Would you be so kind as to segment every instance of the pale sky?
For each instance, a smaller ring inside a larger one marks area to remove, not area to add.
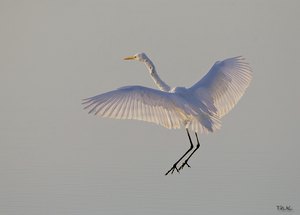
[[[69,214],[104,214],[108,215],[157,214],[277,214],[277,205],[291,206],[295,215],[300,212],[299,138],[297,133],[299,128],[300,88],[298,84],[300,78],[298,65],[300,54],[299,1],[241,1],[235,0],[221,1],[146,1],[142,0],[126,1],[11,1],[1,0],[0,5],[0,72],[0,96],[2,103],[0,107],[0,213],[12,215]],[[81,99],[128,85],[139,85],[155,87],[144,65],[137,62],[124,62],[122,57],[145,51],[155,64],[161,78],[171,86],[190,86],[199,80],[211,67],[215,61],[242,54],[251,65],[254,75],[252,83],[239,103],[222,121],[222,129],[212,134],[199,136],[202,147],[189,162],[192,168],[186,168],[179,174],[163,176],[174,162],[190,146],[184,130],[169,130],[154,124],[137,121],[105,119],[93,116],[82,110]]]

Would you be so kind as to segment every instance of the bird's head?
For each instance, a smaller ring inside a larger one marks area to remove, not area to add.
[[[139,53],[132,56],[126,57],[125,56],[124,60],[137,60],[143,62],[147,60],[148,58],[145,53]]]

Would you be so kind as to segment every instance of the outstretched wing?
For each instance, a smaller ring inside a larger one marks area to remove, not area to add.
[[[182,117],[180,113],[179,109],[173,101],[172,93],[163,92],[153,89],[140,86],[130,86],[126,87],[123,87],[116,90],[112,91],[89,98],[85,99],[83,103],[85,105],[85,109],[89,109],[89,113],[93,113],[100,116],[118,119],[133,119],[145,121],[155,123],[163,126],[170,129],[173,128],[179,128],[182,124]]]
[[[245,62],[243,57],[238,57],[230,58],[220,62],[216,62],[207,74],[198,82],[190,88],[188,90],[195,95],[198,99],[203,101],[208,104],[212,104],[210,103],[213,102],[213,108],[212,112],[215,112],[220,118],[226,114],[234,107],[245,92],[251,81],[252,77],[252,72],[249,64]]]

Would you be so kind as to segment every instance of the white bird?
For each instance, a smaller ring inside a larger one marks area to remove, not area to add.
[[[204,133],[213,132],[221,127],[220,119],[230,111],[237,103],[245,92],[251,81],[252,77],[252,72],[250,67],[241,56],[226,59],[222,61],[217,61],[205,76],[190,88],[180,87],[172,88],[163,81],[158,75],[154,65],[150,59],[143,52],[132,56],[124,58],[124,60],[137,60],[145,64],[151,76],[159,90],[149,88],[141,86],[128,86],[92,97],[84,99],[85,109],[89,109],[89,113],[93,113],[100,116],[118,119],[132,119],[145,121],[155,123],[163,126],[169,129],[185,128],[191,145],[189,149],[175,162],[171,168],[165,175],[181,170],[185,165],[189,167],[188,161],[195,152],[200,146],[197,133]],[[193,144],[189,133],[189,129],[194,131],[197,139],[197,145],[193,151]],[[182,159],[188,156],[178,169],[177,166]],[[191,153],[187,156],[190,151]]]

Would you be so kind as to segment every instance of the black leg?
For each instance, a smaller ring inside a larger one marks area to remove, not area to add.
[[[195,131],[195,135],[197,140],[197,144],[195,149],[188,157],[182,164],[179,169],[179,170],[183,169],[183,168],[186,164],[189,168],[191,166],[187,163],[192,156],[200,146],[200,145],[197,133]]]
[[[190,147],[180,159],[176,161],[172,167],[165,175],[167,175],[171,172],[172,175],[175,170],[178,172],[179,172],[179,171],[177,167],[177,164],[193,149],[193,145],[188,129],[186,129],[189,140],[191,145]],[[187,165],[189,166],[188,163]]]

